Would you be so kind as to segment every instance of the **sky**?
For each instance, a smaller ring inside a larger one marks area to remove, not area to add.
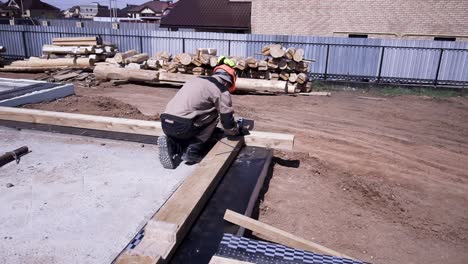
[[[86,0],[42,0],[42,1],[53,5],[63,10],[71,7],[76,5],[87,4],[95,2],[99,2],[101,5],[105,5],[109,6],[109,0],[100,1]],[[119,8],[125,7],[127,3],[132,4],[141,4],[150,0],[119,0],[115,1],[115,0],[111,3],[113,7],[116,1]]]
[[[71,7],[76,5],[87,4],[94,2],[98,2],[102,5],[110,6],[109,5],[109,0],[100,1],[86,0],[42,0],[40,1],[45,2],[55,6],[63,10]],[[127,3],[137,5],[135,4],[140,4],[150,1],[148,0],[116,0],[117,2],[117,6],[120,8],[125,7]],[[112,6],[113,5],[114,7],[115,0],[113,0]],[[0,0],[0,1],[4,2],[7,0]]]

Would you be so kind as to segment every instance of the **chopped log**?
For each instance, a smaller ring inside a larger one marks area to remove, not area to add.
[[[199,57],[195,55],[194,56],[193,54],[191,63],[198,67],[199,65],[200,67],[203,63],[203,62],[200,57]]]
[[[282,73],[281,71],[279,75],[280,79],[287,81],[288,79],[289,81],[289,73],[288,73],[284,71],[282,71]]]
[[[235,66],[234,68],[242,71],[246,69],[247,65],[246,61],[241,59],[242,60],[239,60],[237,61]]]
[[[268,69],[268,62],[264,60],[262,60],[258,62],[258,70],[261,71],[267,71]]]
[[[193,75],[203,75],[205,73],[205,69],[201,67],[196,67],[192,69],[192,71]]]
[[[287,62],[287,66],[286,68],[287,70],[291,70],[291,71],[296,69],[297,64],[298,63],[293,60],[291,60]]]
[[[286,70],[287,68],[287,62],[288,64],[287,60],[283,59],[279,61],[278,64],[278,68],[282,70]]]
[[[183,54],[178,54],[177,56],[179,60],[182,65],[190,65],[192,61],[192,56],[190,54],[186,53],[181,53]]]
[[[173,62],[169,64],[167,68],[167,71],[171,73],[173,73],[177,72],[177,68],[179,65],[179,63],[177,62]]]
[[[290,73],[289,78],[288,77],[289,82],[294,83],[297,81],[297,74],[295,73]]]
[[[285,58],[290,59],[290,60],[294,58],[293,57],[296,51],[296,49],[292,47],[290,47],[286,49]]]
[[[139,53],[141,54],[136,54],[132,56],[125,59],[125,64],[134,63],[141,63],[149,59],[149,57],[147,53]]]
[[[5,53],[6,51],[6,47],[2,46],[0,46],[0,53]]]
[[[304,60],[304,50],[302,49],[297,49],[295,53],[294,52],[293,60],[297,62],[299,62],[303,60]]]
[[[305,84],[303,83],[307,82],[308,78],[307,74],[303,73],[301,73],[297,75],[297,83],[301,84]]]
[[[300,61],[302,62],[298,62],[296,66],[296,71],[301,72],[307,72],[308,70],[308,63],[304,61]]]
[[[156,58],[158,60],[163,60],[167,62],[167,61],[171,60],[172,56],[171,54],[165,51],[159,51],[155,53],[154,58]]]
[[[18,61],[11,62],[11,66],[22,67],[51,67],[60,66],[81,67],[90,67],[94,65],[94,61],[93,59],[85,58],[67,58],[47,59],[43,59],[37,58],[39,59],[34,59]]]
[[[270,54],[273,58],[279,58],[283,57],[285,53],[285,49],[279,44],[273,44],[275,45],[271,45],[269,50]]]
[[[258,63],[257,59],[256,59],[252,57],[248,57],[245,61],[246,61],[248,67],[250,68],[254,68],[254,69],[258,67]]]
[[[279,78],[279,74],[277,73],[271,73],[270,78],[272,80],[278,80]]]
[[[268,61],[268,68],[272,70],[276,70],[278,67],[279,61],[281,60],[273,58],[269,58]]]
[[[267,46],[262,47],[261,53],[263,54],[261,55],[268,56],[270,55],[270,45],[265,45]]]
[[[156,58],[149,58],[146,62],[148,68],[153,69],[159,69],[160,67],[159,60]]]
[[[137,69],[139,70],[131,69],[127,69],[114,66],[99,65],[95,67],[93,72],[97,80],[123,80],[143,82],[147,81],[148,82],[152,82],[157,81],[158,77],[158,72],[150,70],[145,70]]]
[[[42,49],[43,53],[48,54],[52,53],[53,54],[68,54],[87,55],[95,52],[95,47],[93,46],[82,46],[84,47],[69,46],[65,47],[52,45],[45,44]]]
[[[124,63],[124,60],[128,58],[137,54],[138,52],[135,50],[130,50],[123,53],[116,53],[114,57],[115,61],[118,63]]]

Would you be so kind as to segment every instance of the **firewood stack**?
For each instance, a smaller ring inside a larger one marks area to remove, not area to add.
[[[169,73],[177,73],[208,76],[212,74],[214,68],[217,64],[217,50],[210,48],[199,48],[193,53],[181,53],[174,56],[167,52],[161,50],[149,58],[147,53],[138,53],[135,49],[120,53],[116,53],[114,57],[106,59],[106,65],[114,66],[128,70],[150,70],[132,73],[141,77],[128,76],[120,70],[115,68],[105,70],[102,68],[98,71],[102,78],[106,79],[108,75],[108,70],[115,71],[114,76],[121,76],[119,80],[124,79],[137,79],[140,81],[151,81],[155,78],[150,72],[152,70]],[[261,55],[267,57],[264,59],[257,59],[253,57],[229,57],[237,64],[234,66],[240,79],[262,79],[266,81],[271,85],[276,81],[281,86],[283,81],[287,87],[288,92],[311,92],[311,87],[308,79],[309,73],[308,64],[311,60],[304,60],[304,49],[285,48],[278,44],[274,44],[263,47]],[[170,82],[174,79],[164,80]],[[105,73],[101,74],[102,69]]]
[[[53,38],[52,44],[45,44],[43,47],[43,55],[40,57],[31,57],[25,60],[15,61],[3,68],[6,71],[43,72],[64,69],[90,69],[94,66],[95,62],[105,61],[109,57],[113,57],[117,49],[115,45],[111,44],[103,44],[101,39],[97,37],[81,37],[77,38]]]
[[[308,66],[308,61],[304,60],[304,49],[296,49],[292,47],[288,48],[283,47],[279,44],[271,44],[273,45],[268,45],[262,48],[262,52],[261,54],[268,58],[260,60],[250,57],[238,60],[235,67],[240,71],[239,75],[243,77],[263,79],[274,80],[282,80],[303,85],[308,82],[308,75],[309,71]]]

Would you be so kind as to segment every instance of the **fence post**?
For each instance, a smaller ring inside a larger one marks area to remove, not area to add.
[[[182,53],[185,53],[185,38],[182,38]]]
[[[325,63],[324,78],[326,81],[327,77],[328,68],[329,58],[329,54],[330,44],[327,44],[326,57]]]
[[[229,38],[228,43],[228,56],[231,56],[231,41]]]
[[[26,32],[24,31],[20,32],[22,33],[22,37],[23,43],[24,54],[25,58],[29,57],[27,44],[26,39]]]
[[[442,62],[442,58],[444,50],[445,49],[441,48],[440,51],[439,59],[436,71],[436,75],[434,81],[434,85],[436,86],[438,82],[440,70],[441,62]]]
[[[140,46],[140,52],[143,53],[143,36],[139,36]]]
[[[377,77],[377,81],[379,84],[381,79],[381,75],[383,64],[383,62],[385,50],[385,46],[383,46],[381,52],[380,60],[379,65],[378,75]]]

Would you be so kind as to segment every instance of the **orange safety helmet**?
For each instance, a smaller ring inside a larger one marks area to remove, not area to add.
[[[236,76],[235,70],[231,67],[225,64],[222,64],[214,68],[213,73],[220,69],[225,71],[226,72],[231,76],[232,80],[231,86],[228,89],[230,93],[234,93],[236,89],[236,85],[235,87],[237,77]]]

